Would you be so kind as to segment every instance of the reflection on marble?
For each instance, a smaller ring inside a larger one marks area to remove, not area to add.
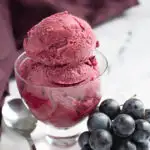
[[[150,1],[146,0],[141,0],[142,4],[139,6],[128,11],[122,16],[107,23],[99,27],[94,30],[99,40],[101,45],[100,50],[107,58],[109,63],[109,68],[105,75],[102,79],[103,89],[103,99],[110,97],[117,99],[121,104],[127,99],[131,97],[135,94],[144,101],[146,107],[150,106],[150,98],[149,94],[150,80],[150,42],[149,38],[150,32]],[[12,144],[16,144],[16,150],[28,150],[27,144],[23,138],[19,138],[14,135],[10,137],[7,136],[8,132],[7,134],[6,129],[3,135],[6,138],[3,138],[4,143],[7,143],[7,145],[11,145],[13,140],[17,142]],[[37,145],[37,150],[47,150],[49,149],[45,141],[39,141],[35,144]],[[14,96],[19,97],[19,93],[18,93],[16,88],[16,84],[13,80],[10,85],[10,91]],[[44,136],[40,129],[43,128],[41,123],[33,134],[33,138],[37,138],[39,136]],[[2,150],[9,150],[13,147],[5,146],[3,145],[3,148],[0,148]],[[70,150],[75,150],[79,149],[77,145]],[[21,146],[18,145],[20,142]],[[12,141],[9,139],[13,139]]]

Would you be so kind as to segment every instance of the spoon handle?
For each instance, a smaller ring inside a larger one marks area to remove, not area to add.
[[[35,145],[31,137],[31,136],[27,138],[28,143],[30,147],[30,150],[37,150]]]
[[[35,144],[34,144],[31,146],[32,150],[37,150],[35,146]]]

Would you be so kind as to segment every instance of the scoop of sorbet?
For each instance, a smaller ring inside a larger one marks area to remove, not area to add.
[[[87,22],[79,18],[72,15],[65,11],[65,12],[55,14],[43,20],[38,24],[33,27],[28,33],[27,36],[24,41],[24,48],[27,54],[27,56],[37,62],[43,63],[50,66],[58,66],[70,64],[75,64],[84,61],[90,57],[92,53],[93,50],[98,46],[95,35],[94,34],[91,27],[90,26]]]

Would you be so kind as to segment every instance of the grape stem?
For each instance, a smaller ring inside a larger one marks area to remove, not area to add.
[[[136,98],[137,96],[135,93],[133,96],[128,99]]]

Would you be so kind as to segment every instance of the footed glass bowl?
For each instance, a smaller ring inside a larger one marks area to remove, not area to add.
[[[96,107],[100,101],[102,96],[101,93],[101,77],[106,70],[108,65],[106,58],[99,52],[97,50],[95,55],[99,65],[100,74],[101,75],[94,79],[79,85],[75,85],[67,87],[55,87],[41,86],[28,82],[20,75],[19,70],[20,64],[30,58],[26,57],[26,52],[19,56],[15,64],[15,72],[17,84],[20,93],[25,103],[35,117],[40,121],[41,121],[47,125],[47,135],[49,142],[59,146],[70,146],[75,143],[78,136],[80,132],[80,125],[85,118],[94,111]]]

